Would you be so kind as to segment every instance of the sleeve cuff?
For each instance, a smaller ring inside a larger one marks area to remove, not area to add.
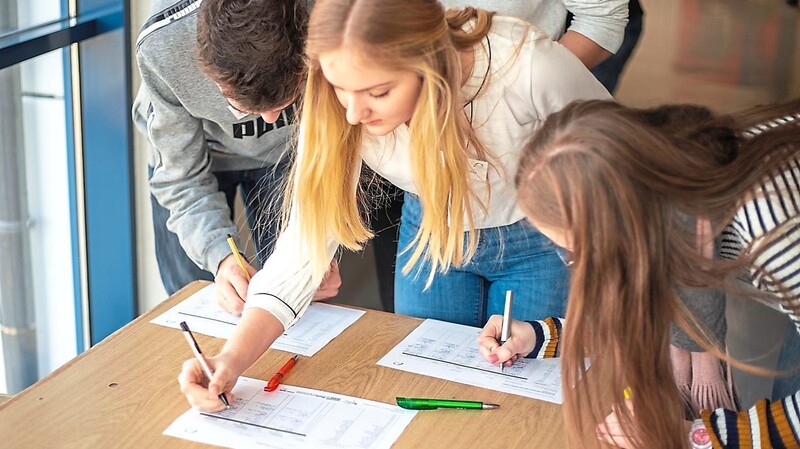
[[[599,31],[591,26],[574,22],[567,31],[575,32],[580,34],[591,40],[610,53],[615,54],[623,44],[625,24],[620,28],[609,25],[608,29],[603,29]]]
[[[209,246],[205,254],[204,261],[205,266],[201,267],[215,276],[221,262],[224,259],[231,254],[231,250],[225,238],[219,239]]]
[[[249,296],[245,304],[245,309],[255,307],[263,309],[267,311],[273,315],[283,324],[284,330],[288,329],[297,320],[299,313],[293,309],[285,302],[276,296],[265,293],[257,293]]]
[[[560,335],[564,322],[564,318],[549,317],[544,320],[534,321],[527,322],[533,327],[535,338],[535,347],[527,357],[540,359],[557,357],[560,353]]]

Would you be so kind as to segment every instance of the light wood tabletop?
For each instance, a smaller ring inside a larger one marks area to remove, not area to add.
[[[0,445],[4,448],[191,448],[208,446],[162,435],[163,430],[190,407],[176,384],[181,363],[192,356],[179,330],[148,323],[154,318],[207,284],[195,281],[152,310],[146,313],[0,406]],[[419,412],[397,441],[394,448],[564,448],[566,443],[561,406],[531,399],[378,366],[376,362],[413,330],[421,320],[368,309],[361,318],[311,358],[304,358],[287,379],[286,384],[333,392],[393,404],[396,396],[452,398],[500,403],[501,409],[481,411],[443,409]],[[290,354],[270,349],[243,375],[268,380],[286,360]],[[206,354],[215,355],[224,343],[222,339],[194,334]]]

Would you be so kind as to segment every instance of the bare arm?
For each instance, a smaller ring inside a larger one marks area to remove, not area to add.
[[[239,376],[257,360],[284,331],[282,323],[273,315],[264,309],[250,308],[245,310],[239,323],[219,354],[207,360],[214,373],[212,379],[208,380],[196,358],[188,359],[183,365],[182,371],[178,378],[182,391],[191,405],[196,409],[203,411],[217,411],[225,408],[217,396],[224,392],[231,402],[233,398],[231,391]]]
[[[558,42],[568,49],[580,59],[586,67],[590,69],[601,63],[612,55],[612,53],[600,46],[592,40],[581,34],[573,31],[567,31]]]
[[[590,69],[606,59],[619,49],[623,41],[629,12],[628,4],[630,0],[562,0],[566,9],[573,14],[573,18],[566,32],[559,41],[565,47],[573,53]]]

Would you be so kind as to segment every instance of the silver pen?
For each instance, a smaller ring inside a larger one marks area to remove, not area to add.
[[[502,323],[501,330],[501,337],[499,342],[501,346],[506,343],[510,336],[510,330],[511,312],[513,305],[513,291],[507,289]],[[500,364],[501,373],[503,372],[504,366],[504,362]]]

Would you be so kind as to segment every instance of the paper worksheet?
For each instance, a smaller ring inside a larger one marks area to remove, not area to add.
[[[234,448],[285,449],[389,449],[417,413],[388,404],[316,390],[283,385],[274,392],[264,392],[265,381],[241,376],[233,390],[235,399],[231,409],[216,413],[202,413],[191,409],[176,419],[163,433],[170,436],[208,444]]]
[[[312,356],[362,316],[364,311],[315,302],[308,309],[300,320],[273,343],[269,348],[281,350],[307,356]],[[176,328],[180,328],[179,323],[185,321],[193,332],[226,339],[230,337],[240,318],[222,310],[215,302],[215,284],[210,284],[154,319],[150,323]]]
[[[501,372],[499,367],[486,362],[479,352],[476,341],[481,329],[474,327],[428,319],[423,322],[391,351],[378,361],[378,365],[466,384],[561,404],[563,401],[561,387],[560,362],[558,358],[544,359],[518,359],[511,367],[507,367]]]

